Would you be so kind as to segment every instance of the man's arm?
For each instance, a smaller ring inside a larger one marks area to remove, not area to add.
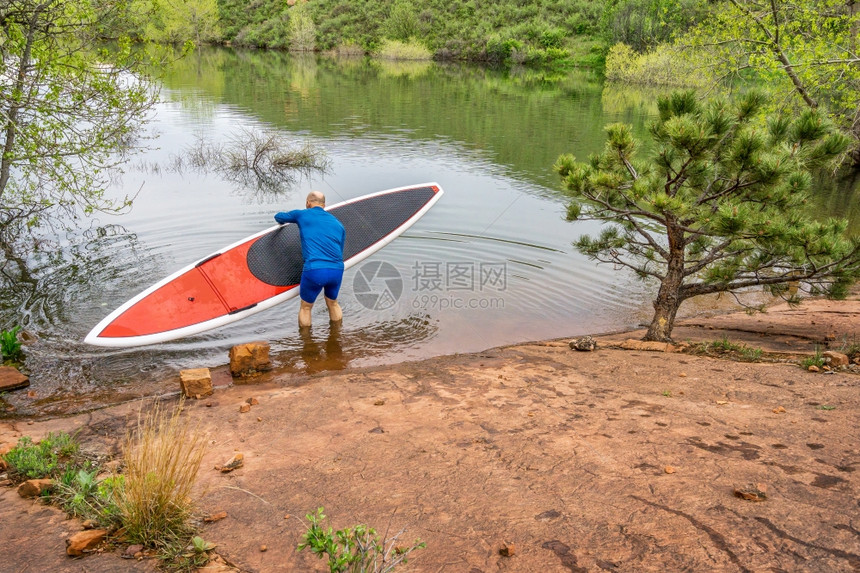
[[[300,211],[294,210],[287,212],[281,212],[277,213],[274,217],[275,221],[280,224],[291,223],[297,223],[298,219],[297,214]]]

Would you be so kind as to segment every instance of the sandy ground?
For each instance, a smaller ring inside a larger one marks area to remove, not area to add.
[[[781,571],[860,571],[860,377],[857,372],[809,373],[792,361],[826,345],[834,349],[853,343],[860,332],[860,296],[846,302],[813,301],[797,309],[777,306],[764,315],[733,314],[686,321],[676,329],[675,340],[732,340],[781,354],[783,362],[746,363],[689,354],[621,350],[610,346],[641,332],[600,336],[597,352],[575,352],[563,341],[540,342],[396,365],[297,377],[274,372],[252,384],[223,387],[207,399],[187,403],[186,411],[208,433],[209,447],[198,480],[200,514],[227,511],[227,518],[202,526],[202,537],[216,544],[221,557],[240,571],[328,571],[323,561],[295,549],[306,526],[302,516],[323,505],[335,529],[365,522],[390,535],[404,529],[400,545],[419,538],[427,543],[399,572]],[[63,555],[64,539],[81,526],[55,510],[21,499],[9,488],[0,491],[0,571],[152,571],[153,562],[122,560],[111,552],[73,560]],[[61,429],[77,430],[86,447],[113,455],[143,401],[64,418],[0,422],[0,444]],[[758,483],[768,496],[758,503],[735,496],[735,489]],[[245,466],[227,474],[213,469],[241,451]],[[260,401],[246,414],[238,409],[250,396]],[[512,555],[499,554],[503,546],[512,547]]]

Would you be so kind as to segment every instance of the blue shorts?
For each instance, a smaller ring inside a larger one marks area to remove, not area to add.
[[[343,275],[343,269],[324,268],[318,269],[304,270],[301,275],[300,288],[300,298],[307,303],[313,304],[316,300],[321,291],[325,290],[325,297],[332,300],[336,300],[340,289]]]

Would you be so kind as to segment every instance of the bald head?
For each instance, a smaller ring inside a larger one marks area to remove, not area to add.
[[[309,193],[306,199],[306,204],[307,208],[315,207],[316,206],[325,207],[325,197],[323,193],[319,191],[314,190]]]

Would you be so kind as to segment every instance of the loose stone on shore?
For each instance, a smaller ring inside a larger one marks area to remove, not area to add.
[[[516,547],[514,543],[503,542],[499,550],[499,554],[504,557],[513,557],[516,553]]]
[[[597,343],[592,336],[589,335],[571,340],[568,346],[574,350],[588,352],[593,351],[597,349]]]
[[[198,399],[213,394],[213,388],[210,369],[206,368],[198,368],[194,369],[180,370],[180,384],[183,395],[188,398]]]
[[[734,493],[735,496],[749,501],[758,502],[767,500],[766,489],[766,485],[761,483],[756,484],[751,484],[743,487],[735,488]]]
[[[67,547],[66,551],[68,556],[80,556],[87,552],[92,552],[96,547],[102,543],[107,535],[107,530],[101,529],[93,529],[79,532],[66,540]]]
[[[53,485],[53,480],[49,478],[45,478],[43,479],[34,479],[28,480],[20,484],[17,491],[20,496],[26,498],[30,498],[40,496],[51,489]]]
[[[215,469],[223,473],[228,473],[243,466],[244,457],[243,453],[237,453],[227,462],[222,466],[215,466]]]
[[[227,511],[218,511],[220,512],[213,513],[205,517],[204,517],[203,521],[208,523],[215,522],[223,519],[227,517]]]
[[[831,367],[837,367],[848,366],[850,363],[849,357],[842,353],[834,351],[825,351],[822,355],[826,363]]]

